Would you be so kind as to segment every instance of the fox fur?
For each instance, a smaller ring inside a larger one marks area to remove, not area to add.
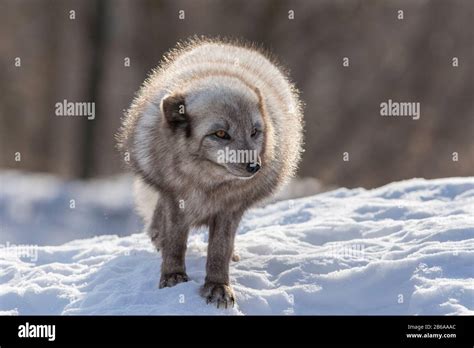
[[[233,305],[235,299],[229,279],[229,264],[233,254],[235,234],[242,216],[247,209],[273,193],[294,175],[302,152],[303,111],[298,91],[290,81],[287,73],[267,54],[252,44],[218,39],[195,38],[179,44],[165,56],[162,62],[145,81],[123,119],[122,127],[117,137],[119,147],[135,175],[135,193],[137,210],[145,222],[147,231],[157,249],[162,251],[160,287],[172,286],[188,280],[185,265],[185,256],[188,233],[192,227],[206,226],[210,229],[205,283],[201,291],[202,296],[219,307]],[[255,151],[258,155],[260,171],[249,173],[248,163],[218,163],[215,152],[226,149]],[[216,136],[225,133],[226,139]]]

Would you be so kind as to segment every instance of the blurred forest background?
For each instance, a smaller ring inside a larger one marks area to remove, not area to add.
[[[392,181],[415,177],[427,178],[474,175],[474,0],[345,1],[275,0],[216,1],[84,0],[0,0],[0,123],[0,167],[54,173],[66,179],[100,177],[122,172],[123,167],[115,146],[114,136],[120,124],[120,119],[148,72],[158,64],[163,54],[181,40],[193,35],[238,37],[257,42],[270,49],[289,70],[305,101],[306,147],[298,176],[315,177],[327,185],[375,187]],[[380,117],[380,103],[389,100],[421,103],[421,118],[416,121],[406,117]],[[64,100],[76,102],[96,102],[96,116],[93,121],[83,117],[56,117],[55,104]],[[349,57],[349,67],[343,67],[343,57]],[[21,152],[21,162],[15,161],[15,152]],[[453,67],[453,57],[459,58],[459,66]],[[343,161],[343,152],[349,152],[349,161]],[[16,57],[21,58],[21,67],[15,66]],[[459,161],[453,161],[453,152],[458,152]],[[184,10],[185,20],[179,18],[179,10]],[[294,11],[294,19],[288,19],[290,10]],[[399,19],[399,10],[403,10],[403,19]],[[124,64],[129,57],[131,66]]]

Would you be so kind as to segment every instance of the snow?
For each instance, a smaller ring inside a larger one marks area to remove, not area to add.
[[[22,182],[13,187],[13,175],[2,174],[0,208],[2,223],[0,246],[0,314],[9,315],[40,314],[199,314],[235,315],[278,314],[315,315],[330,314],[411,314],[474,315],[474,178],[414,179],[394,183],[372,190],[343,188],[309,197],[279,202],[249,211],[242,222],[235,242],[241,261],[231,263],[231,279],[237,298],[236,307],[229,309],[219,309],[207,304],[198,294],[204,279],[207,241],[207,230],[194,230],[189,239],[187,257],[187,272],[191,280],[171,288],[157,289],[161,258],[143,233],[121,236],[107,234],[90,238],[87,233],[64,244],[34,245],[41,237],[33,236],[28,241],[26,228],[35,229],[35,222],[27,219],[40,207],[59,205],[51,192],[62,192],[60,202],[69,204],[69,196],[75,195],[99,212],[86,224],[69,212],[64,222],[58,216],[54,223],[57,229],[71,229],[75,231],[92,226],[106,234],[119,225],[125,233],[138,227],[131,216],[129,180],[123,178],[92,183],[94,187],[82,190],[79,183],[69,185],[53,180],[37,189],[39,177],[20,176]],[[104,226],[101,212],[105,209],[119,220]],[[21,187],[24,192],[14,199],[13,193]],[[89,192],[102,193],[98,202]],[[18,207],[29,207],[28,214],[18,211]],[[23,217],[14,219],[12,212]],[[21,238],[14,239],[17,230]],[[58,208],[58,214],[67,214]]]
[[[132,181],[129,176],[120,176],[104,179],[95,179],[88,182],[74,181],[70,182],[45,174],[28,174],[16,171],[2,171],[0,175],[0,243],[5,243],[51,245],[57,245],[80,238],[85,238],[104,234],[129,235],[131,231],[138,231],[141,225],[138,218],[133,212]]]

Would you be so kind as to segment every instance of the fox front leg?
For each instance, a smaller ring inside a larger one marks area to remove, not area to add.
[[[206,274],[205,283],[201,290],[201,295],[206,299],[207,303],[212,303],[223,308],[233,307],[235,300],[235,295],[230,285],[229,272],[229,267],[233,252],[235,236],[242,214],[221,214],[212,218],[209,224],[209,236],[208,251],[206,267]]]
[[[171,200],[162,200],[157,206],[154,213],[152,225],[160,231],[155,237],[154,245],[159,246],[162,253],[162,257],[161,274],[159,288],[171,287],[180,283],[188,281],[188,277],[186,273],[185,258],[189,228],[181,214],[183,213],[175,203]]]

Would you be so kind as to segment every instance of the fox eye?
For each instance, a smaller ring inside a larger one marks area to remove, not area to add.
[[[230,135],[225,131],[223,130],[219,130],[214,133],[215,136],[221,139],[225,139],[228,140],[230,139]]]
[[[252,131],[251,135],[252,137],[256,136],[259,131],[257,128],[254,128]]]

